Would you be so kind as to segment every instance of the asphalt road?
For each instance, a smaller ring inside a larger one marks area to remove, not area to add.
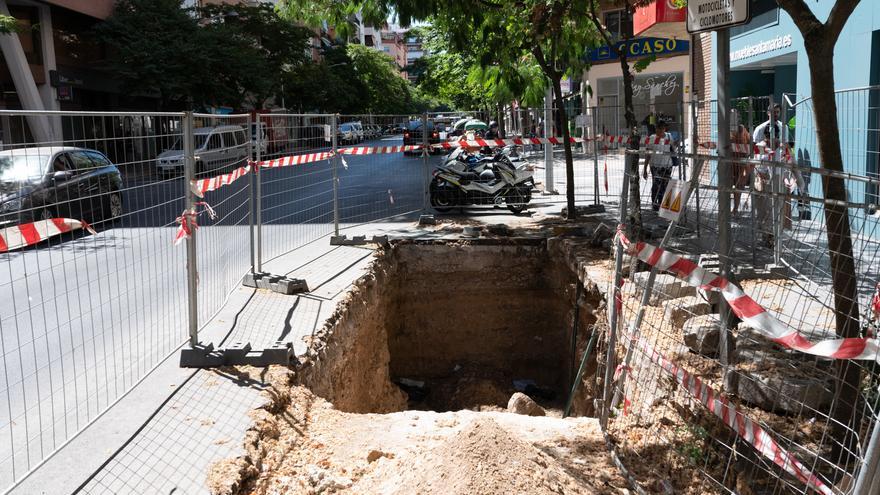
[[[186,262],[184,246],[172,246],[178,216],[184,208],[184,180],[180,177],[161,179],[150,171],[124,172],[124,216],[113,222],[96,222],[97,236],[80,233],[66,234],[29,249],[0,255],[0,350],[2,365],[0,413],[0,489],[9,486],[92,420],[187,338]],[[326,162],[262,171],[262,259],[269,259],[333,232],[333,166]],[[204,197],[219,216],[213,220],[201,213],[197,238],[199,277],[199,320],[202,325],[221,307],[225,298],[251,265],[250,222],[251,175]],[[421,209],[427,170],[420,156],[397,154],[345,156],[346,166],[339,162],[339,219],[342,224],[364,223]],[[397,136],[361,144],[386,146],[402,144]],[[440,155],[429,158],[428,168],[441,159]]]

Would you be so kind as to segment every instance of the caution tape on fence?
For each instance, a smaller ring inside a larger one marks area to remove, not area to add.
[[[403,145],[401,146],[389,146],[367,147],[348,147],[339,149],[337,153],[345,155],[358,155],[381,154],[404,152],[420,150],[422,149],[422,145]]]
[[[715,415],[766,458],[810,487],[823,494],[832,495],[832,490],[828,487],[793,455],[780,446],[767,431],[741,411],[724,396],[706,384],[697,376],[680,367],[655,350],[644,338],[635,338],[629,336],[634,345],[641,347],[653,362],[675,378],[677,383]]]
[[[216,190],[223,186],[228,185],[251,172],[251,165],[240,167],[229,173],[204,179],[191,180],[191,189],[196,196],[203,198],[205,193]]]
[[[275,168],[299,165],[327,160],[331,158],[335,155],[332,151],[328,151],[322,152],[309,153],[297,155],[292,155],[258,162],[255,164],[262,168]]]
[[[0,253],[3,253],[37,244],[54,236],[80,229],[84,229],[92,234],[97,232],[85,221],[66,218],[51,218],[0,229]]]
[[[756,156],[766,156],[771,158],[776,154],[776,150],[772,149],[765,145],[759,144],[737,143],[732,143],[726,148],[735,153],[744,154],[750,154]],[[700,142],[699,147],[705,149],[717,149],[717,143],[713,141],[701,143]],[[783,146],[783,158],[785,161],[789,161],[791,156],[791,151],[787,146]]]
[[[663,271],[670,272],[693,287],[720,292],[729,305],[734,314],[763,336],[784,347],[805,353],[822,357],[836,359],[871,360],[880,362],[880,341],[874,338],[842,338],[811,342],[795,329],[788,327],[771,314],[741,289],[725,278],[705,270],[692,261],[681,256],[643,242],[632,243],[620,229],[619,237],[628,252],[649,265]]]
[[[471,140],[456,140],[432,144],[431,147],[449,149],[465,146],[470,147],[499,147],[515,145],[520,146],[528,145],[551,144],[562,144],[566,141],[564,137],[534,138],[525,137],[521,138],[489,139],[483,138],[479,138]],[[575,143],[590,141],[584,138],[570,137],[568,142]]]
[[[421,150],[423,145],[399,145],[395,146],[364,146],[339,148],[336,152],[328,151],[292,155],[256,162],[251,161],[247,166],[239,168],[231,172],[208,178],[191,180],[190,187],[198,197],[204,197],[205,193],[213,191],[230,184],[249,173],[254,172],[254,167],[265,168],[276,168],[308,164],[328,160],[336,156],[353,155],[353,156],[396,153]],[[463,141],[451,141],[432,144],[432,148],[452,149],[464,146],[471,147],[496,147],[514,145],[560,144],[564,142],[564,137],[551,137],[545,138],[478,139]],[[629,136],[598,136],[594,139],[603,142],[628,142]],[[668,144],[670,139],[645,138],[640,141],[644,144]],[[591,138],[582,138],[572,137],[568,140],[573,143],[591,141]],[[349,164],[342,159],[343,166],[347,168]],[[608,188],[606,171],[606,193]]]
[[[204,202],[196,202],[191,209],[184,210],[176,220],[179,225],[173,240],[173,245],[178,245],[184,240],[192,236],[193,232],[199,228],[197,220],[199,213],[206,212],[211,220],[216,219],[217,215],[208,203]],[[199,205],[204,208],[200,211],[198,209]]]

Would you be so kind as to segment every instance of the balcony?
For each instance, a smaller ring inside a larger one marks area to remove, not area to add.
[[[686,8],[675,8],[669,0],[656,0],[645,6],[637,8],[633,15],[633,34],[637,36],[677,39],[689,38],[686,27],[687,13]]]

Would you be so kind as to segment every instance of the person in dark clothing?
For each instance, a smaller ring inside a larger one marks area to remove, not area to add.
[[[642,122],[643,125],[646,125],[647,129],[648,135],[654,135],[656,132],[656,127],[657,121],[656,116],[652,110],[645,118]]]

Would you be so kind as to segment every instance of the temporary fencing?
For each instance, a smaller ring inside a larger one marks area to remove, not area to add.
[[[0,352],[3,378],[0,382],[0,484],[4,489],[27,473],[110,406],[180,344],[186,336],[185,252],[171,246],[177,217],[184,208],[184,188],[179,178],[160,174],[160,165],[174,166],[165,150],[181,148],[182,113],[95,113],[0,111],[4,151],[0,151],[0,236],[6,249],[0,249]],[[34,142],[28,130],[33,123],[54,131],[54,141]]]
[[[109,407],[189,337],[192,343],[247,273],[306,244],[363,223],[408,221],[427,208],[429,175],[452,147],[513,147],[538,170],[545,189],[566,193],[562,132],[545,122],[552,109],[504,108],[495,113],[397,115],[257,114],[0,112],[5,147],[15,148],[0,153],[0,179],[17,184],[0,190],[0,347],[5,378],[0,391],[9,404],[0,410],[0,487],[15,483]],[[664,237],[629,243],[630,254],[665,274],[619,271],[629,276],[616,316],[621,323],[619,346],[610,346],[609,370],[618,370],[616,381],[608,381],[608,433],[636,473],[676,485],[674,475],[661,471],[664,464],[705,481],[715,491],[735,492],[746,482],[769,493],[841,493],[859,478],[878,413],[876,341],[880,308],[870,309],[877,285],[877,153],[869,143],[878,126],[852,121],[849,130],[868,129],[863,137],[845,142],[848,173],[836,175],[812,166],[816,155],[809,101],[782,104],[784,115],[798,115],[795,145],[768,150],[748,140],[719,151],[712,101],[636,107],[641,156],[665,154],[665,144],[680,150],[671,176],[691,183],[691,194],[680,199],[687,209]],[[567,109],[574,162],[574,192],[579,203],[626,204],[627,184],[638,179],[644,224],[656,224],[650,182],[625,171],[626,144],[633,145],[619,104]],[[850,302],[859,303],[858,335],[837,336],[842,316],[835,313],[834,273],[826,239],[825,198],[815,176],[845,180],[856,277]],[[465,117],[503,123],[500,138],[461,137],[454,125]],[[751,132],[773,100],[753,98],[738,106],[740,122]],[[35,144],[27,135],[31,119],[57,130],[58,141]],[[33,179],[53,192],[48,202],[27,203],[22,180]],[[666,116],[671,124],[668,138],[652,138],[650,114]],[[738,215],[721,215],[724,193],[732,196]],[[875,97],[847,95],[841,104],[853,108]],[[719,168],[717,151],[734,153],[735,161]],[[719,321],[741,321],[732,332],[720,332]],[[34,177],[6,177],[34,167]],[[719,279],[707,274],[732,265]]]
[[[706,481],[706,490],[727,493],[870,493],[876,457],[880,399],[878,370],[877,305],[878,218],[869,195],[863,194],[877,180],[857,172],[867,153],[852,153],[844,174],[814,167],[798,157],[818,155],[802,120],[805,108],[799,105],[797,137],[772,153],[748,140],[726,149],[729,158],[719,161],[716,147],[691,147],[694,153],[679,153],[690,188],[674,189],[684,207],[668,222],[650,209],[652,177],[625,175],[626,182],[639,181],[643,230],[622,222],[617,251],[633,260],[620,264],[619,276],[624,279],[620,304],[610,305],[612,328],[619,340],[608,348],[605,402],[608,433],[625,464],[640,481],[681,492],[696,479]],[[844,181],[846,198],[827,198],[813,176]],[[852,251],[831,247],[826,237],[844,226]],[[855,122],[846,142],[876,127]],[[842,208],[848,215],[831,223],[826,216],[827,208]],[[713,102],[694,102],[692,110],[702,109],[714,120]],[[741,119],[746,132],[754,130],[745,124],[762,122],[757,118]],[[717,135],[708,135],[695,143],[716,143]],[[620,204],[627,204],[628,188],[623,187]],[[641,150],[642,157],[667,153]],[[647,240],[629,241],[632,234]],[[670,207],[665,198],[658,206]]]

